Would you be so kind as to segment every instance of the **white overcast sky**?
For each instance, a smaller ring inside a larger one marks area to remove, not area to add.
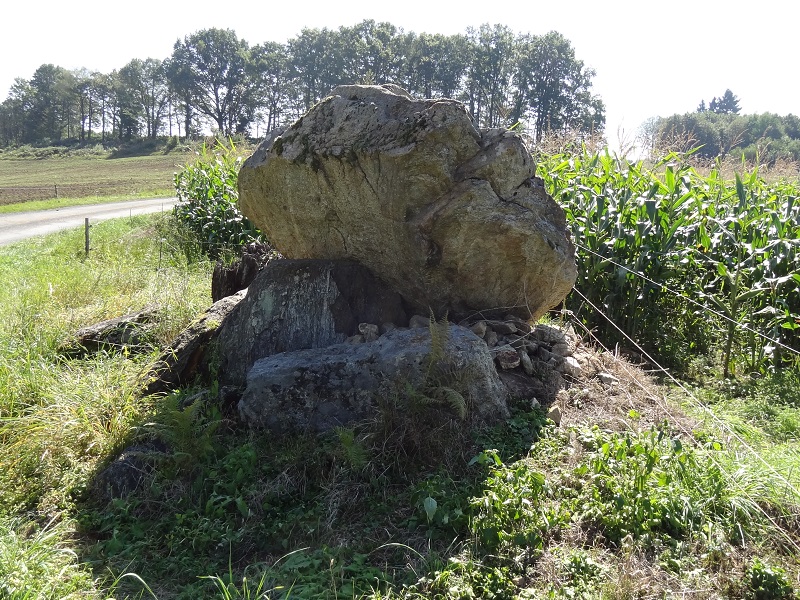
[[[739,97],[742,113],[800,114],[800,3],[793,0],[761,0],[757,2],[672,0],[665,2],[614,0],[571,0],[563,2],[507,1],[379,0],[363,1],[309,0],[275,2],[268,0],[208,1],[139,0],[135,2],[23,0],[4,6],[4,25],[0,40],[0,100],[4,99],[16,76],[29,79],[41,64],[52,63],[68,69],[81,68],[109,72],[135,58],[168,58],[176,40],[206,27],[231,28],[251,45],[270,40],[283,42],[299,33],[303,27],[346,27],[366,19],[389,22],[407,31],[451,34],[464,32],[468,26],[503,23],[517,32],[540,34],[556,29],[572,42],[578,58],[597,71],[593,88],[604,100],[607,111],[606,135],[613,148],[617,146],[620,131],[628,139],[647,118],[694,111],[702,98],[707,101],[729,88]]]

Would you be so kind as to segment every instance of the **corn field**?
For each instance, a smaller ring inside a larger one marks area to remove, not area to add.
[[[579,273],[576,287],[587,300],[573,293],[568,300],[568,308],[607,341],[626,343],[617,329],[589,305],[589,301],[608,316],[619,328],[666,364],[688,373],[691,363],[702,357],[725,377],[742,373],[761,374],[798,364],[800,345],[800,186],[797,181],[767,182],[755,169],[725,180],[718,167],[705,176],[692,167],[687,156],[672,153],[650,166],[608,154],[582,151],[540,155],[538,173],[552,196],[564,207],[578,251]]]

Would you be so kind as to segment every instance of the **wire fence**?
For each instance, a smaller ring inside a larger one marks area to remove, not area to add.
[[[576,247],[601,259],[655,286],[663,292],[666,292],[708,313],[729,323],[740,330],[749,332],[767,341],[800,357],[800,352],[793,348],[767,335],[752,328],[745,324],[735,320],[703,303],[697,301],[690,297],[648,277],[647,276],[596,252],[578,243],[574,243]],[[607,319],[606,315],[602,315]]]
[[[594,311],[613,327],[655,367],[655,371],[662,374],[681,390],[697,412],[707,417],[727,439],[729,447],[734,445],[739,454],[748,454],[778,481],[791,496],[792,504],[800,503],[800,492],[786,476],[779,471],[750,444],[729,424],[719,417],[696,396],[692,391],[676,378],[654,358],[637,342],[627,334],[607,315],[576,288],[572,290]],[[791,533],[777,521],[781,518],[775,516],[762,506],[761,499],[753,497],[741,482],[737,473],[733,473],[716,459],[713,454],[709,454],[709,458],[720,471],[725,474],[732,486],[755,507],[796,553],[800,553],[800,546]],[[697,444],[695,433],[687,428],[675,414],[666,401],[660,398],[655,398],[662,410],[671,417],[671,424],[681,430],[687,440]],[[610,352],[590,330],[586,329],[579,320],[574,319],[575,324],[583,329],[590,338],[603,350],[616,358],[616,354]],[[622,369],[626,371],[633,381],[639,382],[624,361],[618,361]]]

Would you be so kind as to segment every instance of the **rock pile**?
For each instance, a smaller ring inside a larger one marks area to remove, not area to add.
[[[217,382],[228,397],[236,389],[240,414],[248,423],[277,431],[324,430],[369,416],[382,401],[411,402],[416,394],[467,412],[483,422],[505,418],[510,394],[539,402],[551,402],[565,377],[578,377],[583,368],[574,333],[549,326],[528,324],[565,298],[576,278],[574,248],[569,239],[563,210],[544,192],[532,158],[519,136],[507,130],[476,130],[463,105],[453,100],[416,100],[396,86],[342,86],[286,130],[267,139],[244,164],[239,175],[241,209],[265,233],[276,250],[289,259],[262,262],[247,254],[240,266],[218,271],[214,298],[248,285],[247,289],[219,300],[164,356],[154,371],[148,392],[188,383],[198,375]]]

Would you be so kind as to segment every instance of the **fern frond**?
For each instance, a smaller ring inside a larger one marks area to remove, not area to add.
[[[429,359],[429,366],[433,367],[445,359],[446,354],[445,350],[448,342],[450,331],[449,329],[450,325],[447,319],[447,314],[437,321],[431,309],[430,314],[430,323],[429,328],[431,336],[431,351]]]
[[[452,409],[461,420],[466,419],[467,409],[467,403],[463,395],[454,389],[447,387],[439,387],[436,391],[438,396]]]

